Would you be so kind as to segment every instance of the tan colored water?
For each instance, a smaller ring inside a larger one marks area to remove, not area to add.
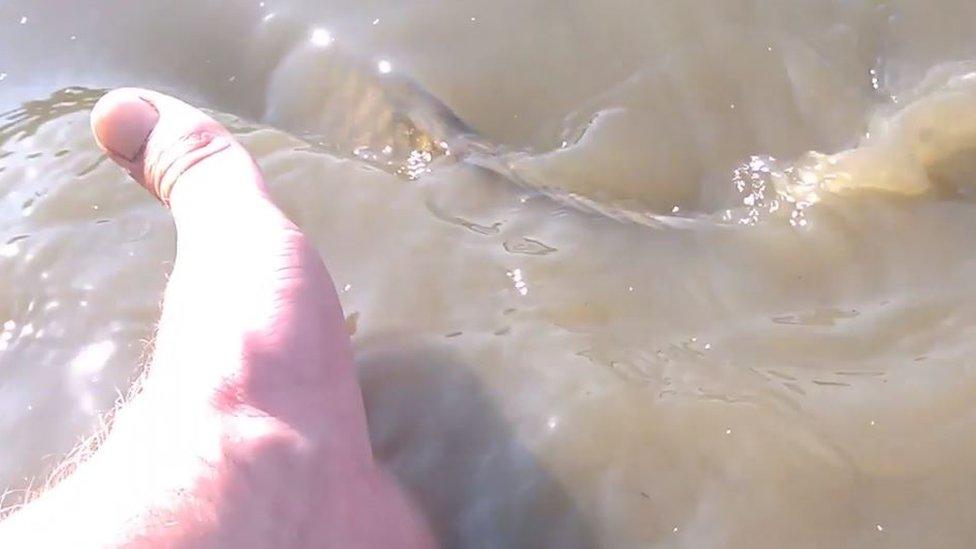
[[[331,269],[352,322],[376,452],[417,496],[449,547],[969,547],[976,538],[976,415],[975,201],[976,117],[976,4],[964,0],[631,2],[443,1],[324,6],[295,2],[106,2],[97,10],[65,2],[0,4],[0,105],[10,108],[0,125],[0,485],[24,486],[23,478],[43,474],[94,425],[138,371],[174,248],[168,215],[98,154],[87,130],[87,113],[101,88],[130,83],[159,87],[220,110],[263,167],[283,208],[313,237]]]

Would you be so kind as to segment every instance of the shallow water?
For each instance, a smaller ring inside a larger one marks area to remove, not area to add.
[[[351,7],[311,2],[102,2],[104,11],[64,3],[8,2],[0,6],[0,108],[0,180],[0,484],[18,486],[52,468],[138,374],[174,249],[172,227],[166,213],[100,155],[87,130],[87,112],[102,89],[126,83],[157,87],[216,109],[258,159],[281,206],[311,235],[329,265],[351,322],[376,452],[419,500],[447,546],[670,547],[968,547],[976,533],[968,512],[976,502],[976,374],[971,366],[976,320],[973,176],[976,140],[976,39],[969,28],[976,8],[971,2],[839,1],[580,2],[368,2]]]

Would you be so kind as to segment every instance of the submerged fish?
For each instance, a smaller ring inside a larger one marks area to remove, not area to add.
[[[484,168],[529,191],[540,193],[574,209],[648,226],[685,225],[700,217],[719,222],[741,223],[779,216],[802,225],[802,209],[819,202],[824,195],[866,190],[915,195],[944,190],[948,181],[959,195],[958,183],[976,172],[971,153],[976,146],[976,66],[962,63],[935,67],[910,100],[875,112],[864,140],[854,148],[834,154],[811,152],[786,162],[755,155],[729,174],[729,192],[709,206],[689,209],[673,206],[695,193],[690,182],[663,177],[634,157],[640,149],[593,142],[614,135],[614,125],[634,124],[627,109],[602,109],[571,133],[560,149],[539,153],[511,150],[487,140],[437,97],[386,61],[369,59],[345,48],[324,31],[315,31],[310,39],[303,39],[285,55],[270,76],[264,121],[297,134],[312,144],[345,154],[352,154],[377,167],[413,179],[423,176],[434,162],[457,161]],[[608,170],[604,179],[627,178],[631,185],[655,185],[647,200],[621,200],[585,178],[593,175],[576,175],[595,159],[587,148],[612,149],[607,158],[618,168]],[[642,73],[622,86],[653,87],[653,79]],[[655,156],[654,165],[667,162]]]
[[[314,146],[342,154],[351,154],[381,169],[411,179],[422,177],[435,162],[462,162],[488,170],[528,191],[539,193],[575,209],[619,220],[654,226],[682,222],[678,217],[660,215],[566,190],[526,171],[523,167],[534,155],[526,152],[509,150],[486,139],[442,101],[409,76],[398,71],[389,62],[369,60],[346,49],[324,31],[319,30],[290,50],[270,75],[264,117],[265,122],[293,133]],[[591,123],[599,122],[599,115]]]

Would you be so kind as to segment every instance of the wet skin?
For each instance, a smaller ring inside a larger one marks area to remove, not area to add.
[[[112,427],[96,452],[63,480],[0,524],[0,547],[164,547],[183,548],[427,547],[436,545],[423,518],[394,482],[373,462],[364,411],[343,314],[329,274],[304,234],[271,202],[261,174],[248,153],[223,127],[200,111],[173,98],[147,90],[122,88],[105,95],[92,112],[92,130],[106,154],[171,210],[177,230],[177,255],[164,300],[152,361],[138,393],[117,412]]]

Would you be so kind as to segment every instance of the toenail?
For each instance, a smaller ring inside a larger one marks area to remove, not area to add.
[[[96,137],[103,147],[111,153],[133,163],[142,153],[149,137],[159,120],[159,113],[152,103],[135,95],[119,97],[108,94],[96,107],[93,124]]]

